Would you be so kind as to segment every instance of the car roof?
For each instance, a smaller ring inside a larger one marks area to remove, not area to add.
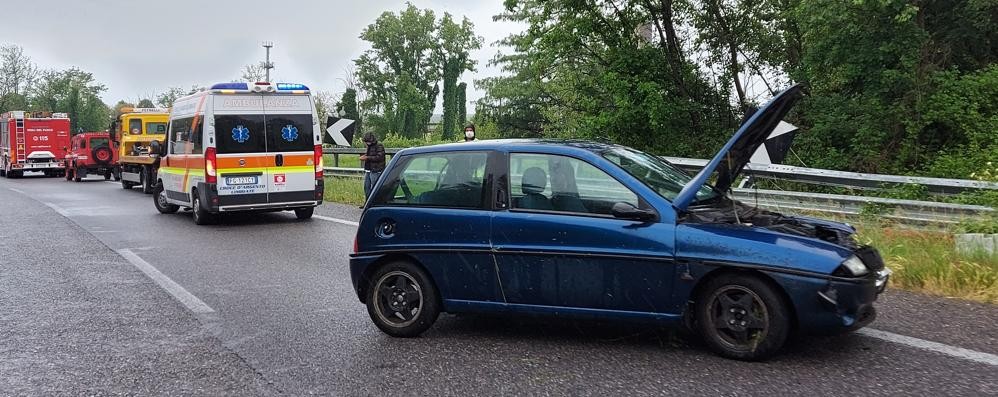
[[[460,151],[523,151],[540,152],[556,154],[570,154],[574,153],[581,154],[587,152],[601,152],[605,150],[620,147],[613,144],[581,140],[541,139],[496,139],[435,145],[409,148],[403,150],[398,153],[408,155],[415,154]]]

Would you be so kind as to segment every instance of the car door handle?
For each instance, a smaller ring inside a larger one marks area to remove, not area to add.
[[[275,157],[275,162],[277,167],[283,166],[283,155],[281,154],[277,154]]]

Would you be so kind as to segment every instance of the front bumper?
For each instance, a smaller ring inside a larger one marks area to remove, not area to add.
[[[874,321],[877,315],[874,303],[886,289],[891,273],[889,269],[884,268],[860,279],[851,279],[835,277],[821,278],[781,274],[771,274],[789,295],[798,318],[798,327],[803,333],[828,335],[852,331],[863,327]]]

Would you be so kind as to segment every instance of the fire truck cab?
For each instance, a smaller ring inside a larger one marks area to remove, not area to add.
[[[14,178],[23,176],[24,172],[37,171],[42,172],[47,176],[62,176],[65,171],[63,164],[70,142],[70,120],[67,114],[62,113],[12,111],[0,115],[0,176]]]

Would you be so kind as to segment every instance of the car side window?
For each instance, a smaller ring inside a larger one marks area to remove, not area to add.
[[[194,117],[172,120],[170,124],[170,135],[171,143],[170,154],[190,154],[188,142],[190,142],[190,127]]]
[[[448,153],[431,153],[406,156],[390,175],[386,175],[387,179],[375,198],[374,204],[397,206],[422,206],[464,208],[482,208],[485,196],[484,191],[486,175],[486,165],[488,156],[487,152],[452,152]]]
[[[129,126],[128,133],[134,135],[138,135],[142,134],[142,119],[133,119],[129,121]]]
[[[565,156],[545,154],[513,153],[509,158],[511,209],[516,210],[548,211],[601,216],[612,216],[612,206],[617,203],[627,203],[639,207],[638,196],[618,181],[605,172],[585,161]]]

